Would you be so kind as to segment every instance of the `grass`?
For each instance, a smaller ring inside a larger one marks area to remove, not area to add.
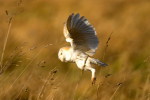
[[[2,12],[0,12],[0,40],[1,38],[0,49],[1,56],[0,63],[3,70],[0,75],[0,99],[3,100],[149,100],[150,98],[150,63],[149,56],[150,42],[149,38],[150,34],[149,25],[149,15],[150,4],[147,0],[139,1],[106,1],[102,0],[102,1],[97,0],[93,1],[88,0],[79,2],[66,0],[63,5],[58,1],[43,1],[39,0],[35,1],[18,1],[14,0],[8,1],[0,1],[0,8]],[[110,66],[103,68],[99,68],[95,66],[97,70],[97,81],[95,85],[91,85],[90,72],[86,71],[81,75],[81,70],[78,69],[74,63],[63,63],[59,61],[57,55],[59,48],[70,44],[66,44],[64,37],[62,33],[63,25],[68,15],[74,12],[78,12],[85,16],[96,29],[100,43],[99,47],[94,58],[100,58]],[[13,27],[12,24],[12,17],[13,19]]]
[[[8,39],[9,36],[12,23],[12,17],[10,17],[9,20],[8,25],[8,29],[6,37],[3,48],[0,62],[1,68],[0,72],[4,71],[3,70],[3,60],[6,47]],[[8,15],[8,12],[7,13]]]

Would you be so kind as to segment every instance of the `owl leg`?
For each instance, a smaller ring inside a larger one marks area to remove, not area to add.
[[[91,71],[92,77],[91,75],[92,85],[95,84],[96,80],[96,75],[95,74],[96,70],[94,68],[90,67],[86,67],[87,70]]]
[[[90,60],[90,58],[88,58],[85,65],[85,69],[91,71],[92,76],[91,74],[92,85],[95,84],[96,80],[96,75],[95,74],[96,70],[92,67]]]

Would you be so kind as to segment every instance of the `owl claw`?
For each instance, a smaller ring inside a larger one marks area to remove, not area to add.
[[[92,85],[95,85],[96,81],[96,77],[94,78],[92,78]]]

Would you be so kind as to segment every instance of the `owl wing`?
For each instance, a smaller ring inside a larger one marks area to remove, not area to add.
[[[96,37],[96,32],[94,28],[83,15],[81,18],[79,14],[72,14],[68,17],[67,21],[64,26],[64,36],[66,37],[66,41],[70,43],[73,48],[77,50],[80,50],[91,56],[94,55],[95,52],[98,46],[99,41],[98,40],[97,35]]]

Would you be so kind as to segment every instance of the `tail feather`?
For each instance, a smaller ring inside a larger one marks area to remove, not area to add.
[[[99,66],[103,66],[101,67],[109,66],[105,63],[104,63],[97,59],[92,58],[91,61],[91,63],[95,64]]]

